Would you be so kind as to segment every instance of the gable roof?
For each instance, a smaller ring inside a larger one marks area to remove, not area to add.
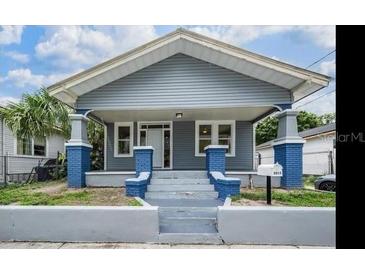
[[[336,131],[336,123],[332,123],[330,124],[329,124],[322,126],[306,130],[299,132],[299,136],[303,137],[304,138],[312,136],[319,135],[324,133]]]
[[[72,105],[78,97],[95,89],[116,80],[170,57],[176,54],[181,53],[228,69],[287,89],[292,91],[294,102],[328,85],[330,77],[257,54],[196,33],[180,28],[175,31],[93,67],[79,73],[48,87],[49,93],[64,102]]]
[[[329,124],[328,124],[314,128],[302,131],[298,133],[300,137],[304,138],[314,136],[320,135],[325,133],[334,132],[336,131],[336,123],[331,123]],[[261,148],[268,148],[272,146],[273,140],[269,140],[271,141],[268,141],[256,146],[256,148],[260,149]]]

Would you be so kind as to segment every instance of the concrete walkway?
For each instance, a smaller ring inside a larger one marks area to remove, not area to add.
[[[294,246],[272,245],[209,245],[197,244],[193,245],[189,244],[150,244],[128,243],[77,243],[47,242],[0,242],[0,249],[166,249],[170,248],[175,249],[299,249],[305,249],[312,248],[321,249],[323,248],[328,249],[332,247],[301,246]]]

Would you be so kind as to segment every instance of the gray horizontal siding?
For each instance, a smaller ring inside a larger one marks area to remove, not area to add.
[[[195,157],[195,121],[183,121],[181,122],[174,122],[173,127],[173,161],[174,169],[205,169],[205,157]],[[240,121],[236,121],[236,157],[226,157],[226,170],[252,170],[253,145],[252,140],[253,128],[251,122]]]
[[[160,62],[143,69],[130,75],[110,83],[84,95],[78,98],[77,103],[77,108],[104,109],[123,109],[143,107],[192,107],[196,106],[225,107],[241,105],[266,105],[290,103],[290,92],[285,89],[235,72],[182,54],[177,54]]]
[[[173,122],[173,169],[180,170],[205,170],[205,157],[195,157],[195,121],[182,121],[180,122]],[[236,121],[236,157],[226,157],[226,166],[227,170],[252,170],[253,144],[253,128],[251,122],[241,121]],[[118,170],[123,171],[135,169],[134,157],[114,158],[114,124],[110,122],[107,126],[107,170],[114,171]],[[137,145],[137,123],[134,123],[134,145]]]

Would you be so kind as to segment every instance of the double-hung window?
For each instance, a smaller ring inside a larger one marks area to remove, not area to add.
[[[16,153],[17,155],[36,156],[46,157],[46,147],[47,141],[46,143],[46,138],[36,138],[26,137],[22,138],[18,137],[17,140]]]
[[[132,157],[133,155],[133,122],[119,122],[114,124],[114,157]]]
[[[230,120],[228,121],[195,121],[195,156],[205,156],[204,148],[209,145],[228,145],[226,156],[235,156],[235,121]]]

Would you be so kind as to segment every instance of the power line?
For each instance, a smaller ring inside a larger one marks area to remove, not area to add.
[[[333,53],[336,52],[336,49],[332,51],[316,61],[305,68],[307,69],[312,66],[318,63]]]
[[[333,92],[337,91],[335,90],[336,89],[332,90],[329,92],[327,92],[307,102],[301,105],[296,107],[296,109],[306,105],[315,101],[319,99],[332,93]]]

